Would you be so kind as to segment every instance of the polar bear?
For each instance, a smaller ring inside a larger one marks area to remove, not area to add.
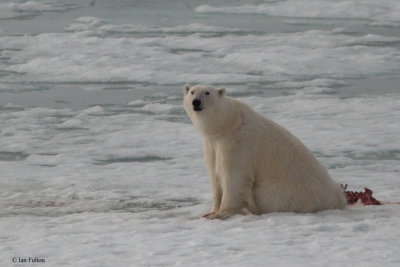
[[[204,156],[212,186],[213,202],[211,212],[203,216],[209,219],[225,219],[236,214],[260,214],[272,212],[287,212],[310,213],[328,209],[340,209],[346,207],[346,199],[341,185],[331,179],[326,170],[300,140],[283,127],[253,111],[248,105],[236,99],[226,96],[226,90],[214,88],[208,85],[198,85],[194,86],[184,85],[184,107],[192,122],[204,137]]]

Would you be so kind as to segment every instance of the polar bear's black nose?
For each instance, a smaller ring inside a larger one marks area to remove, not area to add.
[[[201,101],[197,99],[194,99],[192,102],[192,103],[194,107],[199,107],[201,105]]]

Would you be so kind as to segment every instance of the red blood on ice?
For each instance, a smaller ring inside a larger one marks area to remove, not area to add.
[[[346,196],[348,205],[351,205],[356,203],[360,200],[363,205],[381,205],[383,204],[372,196],[373,192],[373,191],[367,188],[364,188],[365,192],[360,192],[348,191],[346,190],[348,185],[346,184],[344,187],[342,184],[342,187]]]

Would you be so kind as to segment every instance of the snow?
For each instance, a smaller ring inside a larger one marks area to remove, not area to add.
[[[40,15],[43,12],[60,12],[65,11],[74,7],[71,5],[64,5],[55,0],[51,0],[41,1],[43,0],[35,1],[28,1],[24,2],[12,1],[7,0],[0,3],[0,19],[22,18]]]
[[[191,124],[183,108],[183,84],[205,83],[227,88],[227,94],[241,99],[257,111],[284,126],[305,143],[338,182],[349,185],[349,190],[362,191],[364,186],[372,189],[377,200],[399,202],[400,144],[399,138],[400,98],[398,87],[400,64],[399,41],[399,4],[396,0],[370,1],[249,1],[221,2],[217,7],[214,1],[188,1],[189,11],[172,0],[165,4],[167,8],[179,11],[179,24],[171,17],[161,17],[151,25],[131,18],[140,14],[142,5],[135,2],[137,9],[128,5],[131,1],[81,3],[77,0],[37,0],[33,1],[6,0],[0,6],[0,54],[0,266],[320,266],[400,266],[400,205],[358,206],[312,214],[274,213],[257,216],[236,216],[224,221],[201,218],[211,207],[211,188],[204,163],[201,136]],[[33,34],[13,34],[13,22],[23,28],[26,23],[44,24],[52,16],[65,22],[59,31],[43,32],[39,29]],[[46,264],[18,262],[29,257],[45,260]],[[277,20],[286,24],[284,28],[273,26]],[[264,23],[273,29],[262,30]],[[147,0],[150,7],[158,1]],[[118,7],[127,13],[118,13]]]
[[[355,210],[325,212],[315,215],[303,214],[271,214],[258,217],[238,217],[228,221],[207,221],[203,219],[178,218],[188,213],[185,209],[171,213],[166,212],[161,218],[148,216],[135,217],[125,213],[109,216],[99,213],[77,214],[54,218],[35,217],[18,230],[16,218],[7,218],[6,231],[16,233],[14,241],[8,243],[11,248],[16,243],[23,242],[28,235],[33,242],[26,246],[17,246],[21,255],[30,255],[32,251],[31,246],[46,247],[46,251],[34,254],[44,258],[50,266],[70,265],[75,266],[109,266],[113,265],[136,266],[251,266],[279,265],[292,266],[306,265],[311,266],[335,266],[340,265],[349,266],[360,263],[357,259],[363,258],[362,264],[366,266],[375,266],[381,264],[388,266],[397,266],[399,257],[397,236],[389,231],[396,229],[396,223],[387,221],[388,216],[398,220],[399,213],[390,213],[391,207],[380,207]]]
[[[396,27],[400,26],[400,5],[398,1],[388,0],[384,0],[377,2],[373,0],[356,1],[352,0],[341,0],[337,1],[327,0],[287,0],[285,1],[269,1],[256,5],[250,5],[250,4],[234,6],[221,6],[217,7],[208,5],[201,5],[196,8],[196,13],[211,13],[234,14],[255,14],[275,16],[281,16],[295,18],[301,18],[308,19],[313,18],[336,19],[349,19],[364,20],[375,26],[391,26]]]
[[[312,30],[294,33],[280,33],[265,35],[243,34],[235,35],[228,31],[215,35],[215,29],[203,25],[203,31],[197,32],[201,25],[191,25],[176,27],[166,27],[162,30],[173,34],[152,36],[105,36],[102,27],[118,27],[111,24],[104,24],[95,18],[82,17],[77,19],[78,25],[85,24],[89,29],[75,26],[76,31],[59,33],[46,33],[29,36],[0,36],[0,47],[7,57],[7,66],[0,66],[3,71],[25,75],[19,78],[39,82],[87,83],[96,82],[131,82],[157,84],[179,84],[183,82],[197,83],[199,82],[212,84],[228,82],[233,83],[262,82],[281,82],[290,79],[304,79],[304,77],[320,77],[337,79],[356,78],[374,75],[383,75],[400,71],[400,55],[398,49],[400,38],[375,34],[353,35],[337,29],[329,30]],[[159,29],[147,27],[148,33]]]
[[[361,262],[367,266],[385,265],[396,266],[400,260],[398,248],[400,209],[398,205],[355,207],[312,214],[275,213],[258,216],[236,216],[226,221],[210,221],[200,217],[211,207],[211,191],[202,158],[201,137],[187,121],[184,113],[178,111],[179,122],[168,121],[170,110],[182,110],[180,101],[173,100],[159,106],[151,100],[141,100],[139,105],[125,104],[126,112],[113,115],[111,108],[97,106],[79,111],[42,108],[26,108],[22,111],[2,110],[0,117],[2,128],[0,143],[1,154],[14,153],[15,157],[0,163],[2,172],[0,222],[2,244],[0,248],[2,264],[7,266],[13,257],[32,256],[45,259],[50,266],[107,266],[112,265],[217,266],[310,265],[320,266],[351,265]],[[308,93],[294,93],[293,95],[267,98],[252,96],[241,98],[258,111],[284,125],[304,141],[327,167],[336,181],[349,184],[351,190],[360,190],[365,186],[373,189],[377,199],[384,201],[399,201],[398,193],[399,153],[394,148],[399,148],[397,119],[400,115],[400,96],[394,95],[341,99],[327,95]],[[326,85],[330,81],[314,81],[314,85]]]

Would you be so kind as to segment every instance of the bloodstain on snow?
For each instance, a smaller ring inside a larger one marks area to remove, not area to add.
[[[372,195],[373,191],[367,188],[364,188],[365,192],[360,192],[348,191],[346,190],[348,185],[343,186],[342,184],[342,187],[346,196],[348,205],[352,205],[360,202],[364,205],[382,205],[382,203],[374,198]]]

